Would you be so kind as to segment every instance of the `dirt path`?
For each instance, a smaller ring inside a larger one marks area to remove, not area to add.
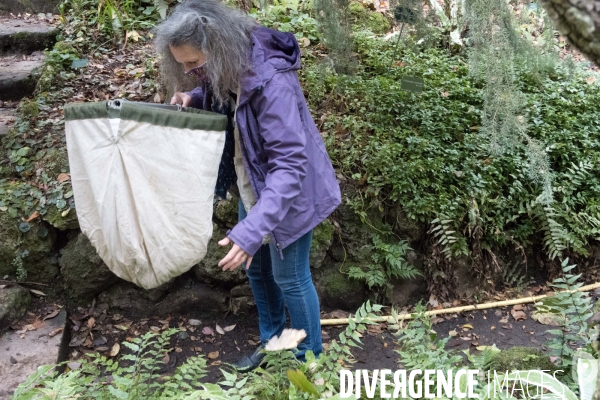
[[[88,353],[99,352],[108,355],[115,344],[141,335],[149,331],[159,332],[169,327],[178,327],[184,330],[171,338],[172,351],[163,358],[166,364],[161,373],[169,374],[189,357],[201,354],[205,356],[208,362],[207,382],[218,382],[222,376],[220,370],[244,354],[252,352],[258,344],[258,318],[255,310],[243,315],[228,315],[210,320],[195,321],[193,310],[188,314],[164,318],[143,318],[138,320],[110,312],[99,305],[91,311],[82,309],[69,316],[72,324],[72,339],[69,354],[70,360],[76,360]],[[553,327],[541,324],[530,317],[535,308],[531,305],[518,306],[468,312],[433,318],[433,327],[440,337],[452,336],[447,345],[449,349],[460,350],[470,348],[473,353],[478,347],[495,344],[500,350],[518,346],[534,347],[545,350],[544,343],[551,337],[546,332]],[[386,324],[378,324],[370,327],[362,336],[363,348],[352,351],[358,362],[347,367],[353,369],[401,369],[395,348],[397,348],[397,332],[388,331]],[[28,324],[56,308],[56,304],[43,298],[36,299],[25,319],[14,325],[13,330]],[[325,347],[344,330],[345,326],[323,326],[323,338]],[[76,338],[90,323],[90,318],[94,319],[90,333],[84,342],[79,343]],[[323,318],[344,317],[348,314],[338,310],[333,312],[323,313]]]

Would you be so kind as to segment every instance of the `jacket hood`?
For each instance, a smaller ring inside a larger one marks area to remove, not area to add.
[[[252,71],[247,73],[242,79],[240,104],[246,102],[252,95],[255,90],[259,90],[263,86],[270,80],[275,73],[284,71],[301,69],[301,52],[295,36],[289,32],[281,32],[261,26],[255,29],[252,33],[252,50],[251,59],[253,67]]]

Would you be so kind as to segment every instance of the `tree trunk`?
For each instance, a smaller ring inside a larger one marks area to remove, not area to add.
[[[566,36],[572,45],[588,57],[592,61],[600,65],[600,1],[596,0],[541,0],[549,15],[553,19],[562,35]]]

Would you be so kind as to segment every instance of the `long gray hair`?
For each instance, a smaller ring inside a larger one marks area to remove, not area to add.
[[[203,70],[211,83],[214,97],[222,104],[229,99],[229,91],[236,92],[243,74],[251,68],[250,54],[251,32],[257,25],[255,21],[240,10],[232,8],[216,0],[186,0],[173,11],[166,20],[154,28],[155,37],[154,44],[161,58],[160,65],[161,74],[168,90],[183,91],[198,84],[197,78],[193,78],[186,76],[182,65],[177,62],[171,53],[170,48],[188,45],[201,51],[206,55],[206,63]]]

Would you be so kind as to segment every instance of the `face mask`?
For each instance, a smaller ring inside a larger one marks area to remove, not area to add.
[[[204,65],[205,67],[206,62],[205,62],[200,65],[187,71],[185,71],[185,74],[191,76],[196,76],[199,80],[204,81],[208,79],[204,73],[203,70]]]

